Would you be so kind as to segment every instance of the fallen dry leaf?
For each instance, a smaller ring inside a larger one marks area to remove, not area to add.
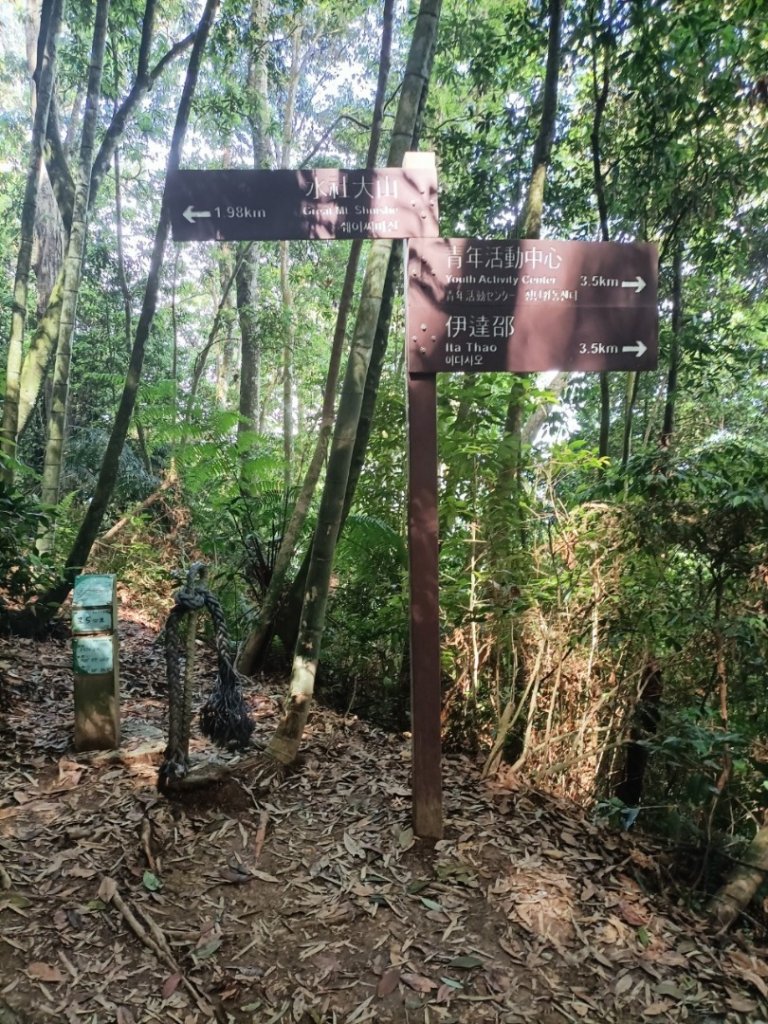
[[[29,976],[41,981],[52,983],[62,983],[67,980],[65,975],[56,967],[40,961],[33,961],[27,967],[27,972]]]
[[[629,901],[621,900],[618,904],[619,912],[626,923],[634,927],[646,926],[648,923],[648,917],[647,913],[642,912],[641,909]]]
[[[673,1005],[669,1000],[659,1000],[647,1005],[642,1012],[644,1017],[653,1018],[667,1012]]]
[[[401,980],[409,987],[415,991],[425,994],[433,990],[438,988],[438,984],[428,977],[411,973],[401,973]]]
[[[177,990],[183,979],[183,974],[176,972],[168,977],[163,984],[161,991],[162,997],[165,1000],[169,998]]]
[[[384,998],[396,990],[400,981],[400,971],[396,969],[390,969],[385,972],[380,979],[377,986],[377,997]]]
[[[747,998],[735,992],[729,991],[727,1002],[733,1009],[740,1013],[752,1013],[757,1010],[758,1004],[753,1000]]]
[[[740,972],[742,978],[754,986],[768,1002],[768,987],[762,978],[752,971],[748,970],[744,970]]]
[[[620,977],[614,986],[614,993],[617,995],[622,995],[629,991],[633,986],[634,982],[632,977],[630,974],[626,974]]]
[[[106,903],[110,902],[115,894],[118,890],[118,886],[114,879],[104,875],[100,884],[97,894],[98,898],[102,900]]]

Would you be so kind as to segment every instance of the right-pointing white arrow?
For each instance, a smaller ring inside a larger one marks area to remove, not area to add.
[[[635,280],[622,281],[622,288],[633,288],[638,295],[646,286],[646,283],[644,279],[638,275]]]
[[[622,346],[622,352],[627,353],[635,353],[637,358],[641,357],[647,350],[647,346],[641,340],[637,340],[634,345],[626,346]]]

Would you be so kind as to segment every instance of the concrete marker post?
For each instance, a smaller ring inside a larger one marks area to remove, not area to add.
[[[78,751],[118,748],[120,740],[119,683],[116,588],[114,575],[88,574],[75,577],[72,610],[72,629],[74,684],[74,747]]]

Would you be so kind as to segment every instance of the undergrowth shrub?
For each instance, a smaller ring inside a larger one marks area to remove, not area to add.
[[[0,482],[0,613],[3,606],[22,605],[39,589],[43,589],[53,581],[55,574],[53,561],[50,555],[37,555],[35,545],[38,533],[49,526],[49,516],[37,498]]]

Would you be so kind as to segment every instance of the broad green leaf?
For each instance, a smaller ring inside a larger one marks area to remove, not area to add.
[[[163,882],[155,874],[148,870],[146,870],[143,875],[142,881],[145,888],[150,891],[155,892],[159,891],[163,886]]]

